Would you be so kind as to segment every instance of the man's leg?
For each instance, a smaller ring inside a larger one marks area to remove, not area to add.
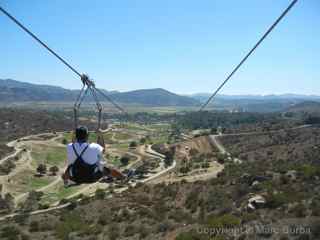
[[[69,166],[62,175],[63,176],[61,176],[65,185],[69,184],[68,183],[69,178],[70,180],[69,168]]]
[[[115,169],[107,168],[109,167],[104,167],[103,170],[103,175],[106,176],[110,176],[117,179],[121,179],[120,180],[125,178],[125,176],[119,171]]]
[[[70,164],[65,171],[62,175],[63,176],[61,176],[64,182],[64,183],[65,186],[69,186],[71,183],[71,185],[75,183],[75,181],[71,175],[70,176],[71,166]]]

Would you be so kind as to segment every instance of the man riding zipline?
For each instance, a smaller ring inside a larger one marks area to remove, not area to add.
[[[104,148],[96,143],[88,143],[88,139],[89,133],[87,128],[82,126],[77,128],[75,132],[76,141],[67,145],[67,168],[65,172],[62,177],[64,181],[65,186],[69,186],[72,182],[76,184],[96,182],[105,176],[110,176],[119,179],[123,179],[126,177],[121,172],[114,169],[110,169],[106,167],[103,157]]]

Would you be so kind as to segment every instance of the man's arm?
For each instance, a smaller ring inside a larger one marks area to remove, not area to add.
[[[73,163],[74,161],[73,157],[74,158],[73,154],[72,145],[70,144],[68,144],[66,148],[67,148],[67,152],[66,167],[67,167]]]

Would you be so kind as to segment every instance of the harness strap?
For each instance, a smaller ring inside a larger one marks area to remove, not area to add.
[[[82,151],[80,154],[76,151],[74,144],[72,144],[72,147],[74,152],[77,157],[77,159],[81,158],[85,151],[88,149],[89,145],[88,143],[87,145]]]

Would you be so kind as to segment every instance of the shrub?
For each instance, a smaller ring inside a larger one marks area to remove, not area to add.
[[[139,239],[143,239],[149,236],[151,232],[149,228],[148,228],[143,225],[141,225],[138,230],[138,231],[140,235],[139,234]]]
[[[277,208],[289,202],[290,200],[288,195],[284,193],[272,193],[267,196],[266,207],[269,208]]]
[[[192,230],[188,232],[183,232],[178,234],[175,239],[176,240],[207,240],[212,239],[206,234],[207,235],[201,234],[199,233],[194,230]],[[214,238],[215,240],[217,239],[215,238]]]
[[[306,216],[306,212],[307,210],[305,206],[302,204],[300,203],[297,205],[292,209],[291,209],[290,213],[291,211],[296,217],[301,218]]]
[[[310,240],[310,236],[307,234],[302,234],[298,236],[297,240]]]
[[[209,168],[210,166],[209,162],[205,161],[207,162],[202,163],[201,167],[202,165],[202,168]]]
[[[47,166],[44,164],[39,164],[36,170],[40,175],[45,175],[47,171]]]
[[[174,158],[174,151],[168,151],[164,154],[165,156],[164,162],[166,166],[171,166],[173,162]]]
[[[51,206],[50,205],[46,203],[44,204],[39,204],[39,209],[47,209]]]
[[[244,212],[241,217],[243,223],[247,223],[254,220],[258,219],[258,215],[256,213],[252,213]]]
[[[146,143],[146,138],[141,138],[140,140],[140,144],[143,145]]]
[[[135,235],[137,232],[137,227],[135,225],[131,224],[127,226],[124,231],[124,235],[125,237],[129,237]]]
[[[312,211],[312,216],[320,216],[320,199],[315,199],[317,198],[313,199],[311,205],[310,204],[310,208]]]
[[[311,231],[312,235],[314,238],[315,239],[319,239],[320,237],[320,222],[316,220],[314,220],[311,224]]]
[[[101,189],[98,188],[95,192],[95,197],[96,199],[100,199],[101,200],[105,198],[106,194],[105,190]]]
[[[140,207],[138,210],[138,215],[142,217],[145,217],[150,219],[155,218],[155,216],[154,212],[149,209],[151,208],[144,207]]]
[[[130,141],[129,147],[132,148],[136,148],[137,146],[137,142],[133,141],[131,143]]]
[[[29,218],[29,214],[25,213],[20,214],[16,215],[13,217],[14,222],[20,225],[24,225],[28,219]]]
[[[55,228],[55,232],[58,238],[61,239],[68,239],[68,237],[71,232],[75,232],[79,231],[83,232],[87,231],[89,227],[88,224],[83,221],[83,217],[79,214],[74,212],[70,213],[67,213],[62,216],[62,221],[57,224]]]
[[[217,162],[221,164],[224,164],[226,159],[227,158],[225,154],[219,153],[217,155]]]
[[[6,175],[10,173],[12,169],[14,169],[16,166],[12,161],[8,160],[6,161],[2,164],[0,166],[0,172],[2,175]]]
[[[180,223],[185,222],[190,222],[188,223],[192,222],[192,216],[188,213],[184,211],[181,209],[177,209],[175,210],[170,212],[168,217],[169,219],[173,219],[176,222]]]
[[[49,170],[50,172],[53,176],[56,176],[58,171],[59,171],[59,168],[56,166],[52,166],[52,168],[51,166]]]
[[[195,212],[197,210],[198,206],[198,196],[199,196],[196,190],[194,190],[190,192],[187,196],[185,202],[185,207],[190,210],[192,211],[190,212]]]
[[[215,215],[208,217],[207,223],[210,228],[229,228],[237,226],[240,224],[240,219],[230,214],[224,214],[226,215],[219,216],[215,216]]]
[[[296,169],[302,174],[305,179],[310,179],[314,177],[315,176],[319,176],[320,174],[320,167],[311,165],[310,164],[306,164],[301,166]]]
[[[208,196],[206,200],[206,206],[208,211],[212,211],[218,209],[226,209],[231,207],[232,205],[232,200],[226,196],[226,194],[224,190],[217,188],[213,188],[215,189],[209,190]]]
[[[192,234],[187,232],[182,232],[184,233],[180,233],[175,239],[176,240],[193,240],[195,239],[193,235]]]
[[[39,192],[32,190],[32,191],[28,193],[28,197],[27,198],[21,205],[21,207],[24,212],[28,212],[32,211],[37,210],[39,206],[39,202],[43,194],[43,192]]]
[[[159,202],[155,204],[154,203],[153,210],[154,208],[155,217],[160,221],[164,219],[165,219],[168,209],[168,207],[167,207],[165,202],[161,201]]]
[[[157,228],[157,232],[159,232],[163,233],[171,230],[172,229],[172,225],[169,223],[171,222],[165,221],[161,223],[160,223]]]
[[[189,152],[191,156],[195,156],[200,153],[199,152],[197,149],[193,148],[192,149],[191,148]]]
[[[118,225],[114,224],[110,225],[108,230],[109,234],[108,235],[110,240],[115,240],[119,238],[120,234],[120,229]]]
[[[31,223],[30,221],[29,230],[31,232],[38,232],[39,230],[39,222],[37,221],[32,221]]]
[[[61,205],[65,204],[69,202],[68,199],[62,198],[59,202],[60,206]]]
[[[149,194],[143,193],[141,193],[136,195],[135,194],[134,199],[137,203],[150,206],[151,204],[152,206],[152,202]]]
[[[180,170],[181,173],[185,174],[189,172],[190,172],[191,169],[187,166],[185,167],[181,167]]]
[[[5,238],[9,240],[14,240],[18,239],[19,234],[20,236],[20,231],[16,226],[10,225],[8,226],[7,226],[1,229],[1,233],[0,236],[1,238]]]
[[[98,219],[97,223],[103,226],[107,225],[109,223],[110,217],[110,213],[106,212],[102,213],[98,218]]]
[[[128,165],[128,164],[130,160],[131,159],[127,156],[122,156],[120,159],[121,164],[124,166]]]
[[[85,205],[89,203],[90,203],[91,197],[86,195],[81,197],[81,201],[78,203],[81,205]]]
[[[234,199],[240,199],[245,196],[249,193],[249,187],[245,184],[241,184],[241,183],[234,189],[233,193]]]
[[[29,235],[22,233],[21,236],[21,240],[30,240],[31,239]]]
[[[76,208],[78,204],[78,202],[74,199],[69,199],[69,203],[70,203],[67,207],[68,210],[72,210]]]

